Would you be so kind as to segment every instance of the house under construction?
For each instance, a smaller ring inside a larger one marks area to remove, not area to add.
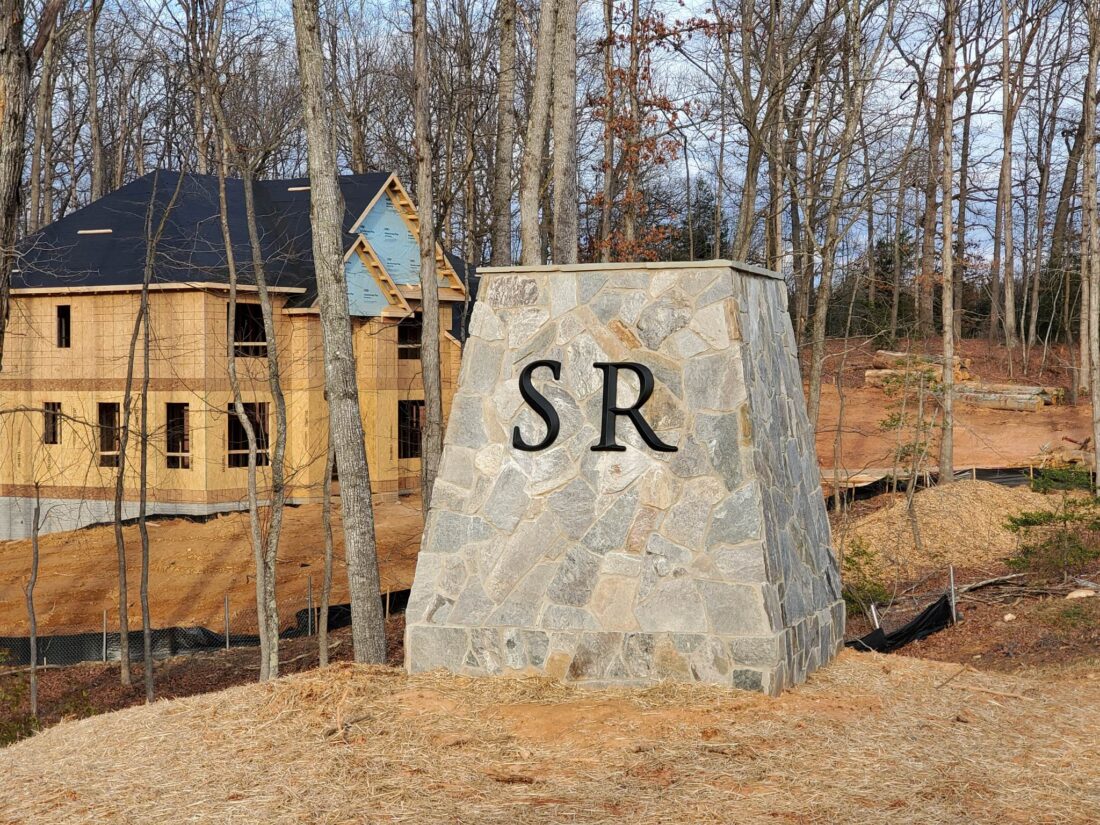
[[[228,265],[216,177],[160,171],[147,175],[48,226],[23,242],[13,275],[10,316],[0,386],[0,539],[29,536],[36,495],[40,501],[42,533],[112,520],[129,368],[132,397],[124,476],[124,519],[137,515],[144,332],[136,325],[144,276],[149,273],[149,354],[146,428],[149,513],[205,515],[245,506],[248,457],[247,438],[232,405],[228,368],[230,348],[235,355],[245,409],[258,434],[262,488],[274,424],[267,354],[241,181],[227,180],[227,214],[238,283],[237,311],[230,318]],[[395,175],[380,173],[341,177],[346,238],[345,270],[357,363],[358,383],[373,490],[387,497],[418,488],[422,409],[418,219],[413,203]],[[262,259],[271,294],[288,420],[286,463],[290,502],[320,501],[326,463],[328,427],[321,334],[311,243],[309,180],[258,181],[253,192]],[[454,331],[466,300],[464,266],[437,249],[441,321],[440,352],[445,411],[449,409],[460,361],[460,343]]]

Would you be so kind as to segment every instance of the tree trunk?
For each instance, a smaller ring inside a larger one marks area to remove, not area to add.
[[[1002,254],[1003,218],[1004,214],[1003,201],[1004,194],[999,175],[995,206],[992,259],[990,270],[990,299],[991,305],[989,321],[988,337],[990,342],[995,342],[1002,323],[1002,300],[1003,296],[1000,275],[1002,263]]]
[[[553,143],[552,175],[553,193],[553,264],[568,265],[577,263],[578,231],[577,161],[576,127],[577,123],[576,99],[577,79],[577,0],[556,0],[557,8],[554,42],[553,121],[552,125]]]
[[[254,559],[258,633],[260,644],[259,681],[271,679],[271,649],[270,626],[265,613],[267,587],[262,532],[259,513],[257,477],[258,442],[254,425],[244,406],[236,361],[234,328],[237,307],[238,277],[229,220],[226,187],[229,166],[227,136],[223,130],[218,153],[218,188],[220,225],[226,257],[229,288],[226,337],[227,353],[227,368],[231,394],[232,409],[245,433],[248,447],[247,464],[247,499],[249,516],[250,538]],[[220,110],[220,102],[215,98],[213,105],[216,113]]]
[[[104,0],[92,0],[85,22],[86,69],[85,81],[88,100],[87,116],[91,149],[90,170],[91,186],[89,196],[92,202],[105,195],[105,177],[103,140],[98,101],[98,77],[96,39],[96,29]]]
[[[40,492],[40,484],[36,481],[34,485],[35,491],[35,499],[31,529],[31,548],[32,552],[30,573],[25,590],[25,599],[28,618],[29,641],[29,692],[30,714],[34,721],[38,722],[37,631],[37,620],[34,599],[34,595],[39,569],[39,537],[41,513]]]
[[[864,166],[865,208],[866,212],[866,233],[867,287],[867,296],[868,306],[873,310],[877,300],[877,281],[875,243],[875,225],[874,192],[872,184],[870,158],[866,133],[864,133],[862,143]],[[850,305],[847,335],[850,335],[851,316],[854,312],[854,301]]]
[[[603,7],[605,27],[603,49],[604,95],[602,181],[600,212],[599,247],[599,261],[606,263],[612,261],[612,213],[615,196],[615,147],[616,87],[614,73],[615,38],[614,19],[614,0],[604,0]]]
[[[421,483],[423,512],[427,512],[442,453],[443,423],[439,338],[440,332],[438,277],[436,266],[436,247],[433,218],[432,154],[430,141],[429,50],[427,27],[427,0],[413,0],[415,145],[417,160],[417,190],[419,225],[419,246],[422,319],[421,362],[424,390],[425,412],[421,440]]]
[[[1085,145],[1084,135],[1086,126],[1083,114],[1077,124],[1067,155],[1065,168],[1059,192],[1051,234],[1050,266],[1057,273],[1065,274],[1065,250],[1070,218],[1072,201],[1075,195],[1080,169],[1080,164]],[[1070,334],[1070,327],[1066,325],[1066,334]],[[1066,289],[1066,299],[1069,300],[1069,293]]]
[[[275,438],[270,458],[271,474],[271,492],[269,516],[262,554],[263,576],[263,602],[261,616],[266,625],[268,641],[268,677],[276,679],[279,675],[279,623],[276,587],[277,560],[286,501],[285,462],[288,425],[286,400],[281,381],[281,365],[273,304],[267,280],[263,249],[255,209],[253,160],[245,158],[241,164],[247,227],[252,255],[252,268],[256,283],[263,319],[267,352],[268,380],[275,413]]]
[[[1013,219],[1012,179],[1013,165],[1013,150],[1012,145],[1014,129],[1015,111],[1010,79],[1009,38],[1009,14],[1006,0],[1001,0],[1002,24],[1002,151],[1001,174],[999,188],[1002,193],[999,199],[1003,210],[1002,231],[1004,248],[1003,267],[1004,297],[1004,320],[1005,338],[1010,360],[1017,341],[1017,325],[1015,299],[1015,257]]]
[[[329,400],[330,426],[340,470],[342,510],[349,583],[352,603],[352,632],[355,661],[384,663],[386,650],[384,618],[381,605],[370,481],[356,379],[356,372],[341,240],[344,205],[337,178],[337,166],[325,90],[323,56],[321,44],[318,0],[292,0],[309,160],[312,238],[325,358],[325,382]]]
[[[759,171],[763,155],[763,148],[758,140],[750,136],[744,172],[742,195],[739,207],[737,228],[734,235],[731,258],[741,261],[748,261],[756,215],[756,201]]]
[[[332,481],[336,468],[334,446],[334,442],[330,434],[322,490],[323,571],[323,578],[318,623],[319,667],[327,667],[329,659],[328,638],[328,617],[332,586],[333,558],[332,505]]]
[[[963,313],[962,298],[963,273],[965,268],[966,248],[967,210],[969,200],[971,130],[976,84],[971,82],[966,89],[960,150],[957,214],[954,229],[956,247],[955,260],[958,264],[954,269],[955,274],[954,295],[955,302],[953,315],[955,338],[961,338]]]
[[[537,265],[543,263],[543,250],[540,211],[542,173],[549,122],[557,9],[557,0],[544,0],[541,4],[534,83],[531,91],[527,130],[521,164],[520,194],[519,198],[520,218],[521,262],[525,265]]]
[[[1100,0],[1086,0],[1086,11],[1088,26],[1088,52],[1083,115],[1085,121],[1084,146],[1082,235],[1084,241],[1082,259],[1082,293],[1088,292],[1090,307],[1100,307],[1100,233],[1098,229],[1096,167],[1096,127],[1097,101],[1096,88],[1098,63],[1100,59]],[[1100,494],[1100,426],[1100,313],[1090,312],[1088,316],[1087,348],[1082,335],[1082,351],[1087,351],[1090,375],[1094,461],[1094,490]]]
[[[781,117],[770,131],[772,138],[772,147],[768,154],[769,207],[766,225],[766,268],[778,272],[782,266],[783,251],[782,234],[783,228],[782,217],[785,209],[784,198],[785,187],[783,179],[784,175],[786,141],[782,129]]]
[[[516,115],[515,100],[517,44],[516,29],[516,0],[500,0],[500,59],[498,85],[497,129],[492,198],[492,247],[490,261],[491,266],[506,266],[512,263],[511,235],[512,221],[511,209],[513,160]]]
[[[1085,122],[1083,138],[1081,254],[1080,268],[1081,278],[1078,342],[1077,390],[1079,394],[1090,391],[1097,392],[1092,376],[1096,360],[1092,353],[1098,342],[1094,330],[1093,308],[1100,309],[1100,303],[1094,303],[1093,292],[1096,270],[1093,258],[1100,255],[1100,239],[1097,234],[1096,143],[1095,119],[1097,112],[1096,90],[1097,74],[1097,56],[1100,52],[1100,1],[1086,0],[1089,41],[1082,116]],[[1094,430],[1097,425],[1097,398],[1093,395]],[[1100,464],[1096,471],[1100,473]]]
[[[922,218],[921,264],[918,288],[918,336],[924,340],[932,337],[934,330],[934,288],[935,274],[933,262],[937,219],[936,214],[938,185],[936,171],[935,154],[939,147],[938,134],[935,141],[930,140],[929,148],[927,176],[924,191],[924,212]]]
[[[41,62],[40,76],[36,98],[30,177],[30,202],[27,219],[27,233],[32,233],[51,221],[51,215],[43,208],[44,190],[52,186],[52,164],[47,162],[53,137],[53,102],[57,48],[58,30],[53,28],[48,38]]]
[[[942,144],[942,242],[941,246],[943,357],[945,366],[942,371],[943,405],[939,462],[939,484],[953,482],[953,433],[954,369],[949,367],[954,361],[955,338],[954,333],[954,290],[952,221],[953,167],[953,116],[955,73],[955,40],[956,0],[945,0],[943,32],[943,75],[941,101],[941,117],[943,125]]]
[[[143,286],[141,301],[143,305],[143,372],[140,399],[139,430],[139,498],[138,525],[141,550],[141,567],[139,592],[142,620],[143,648],[143,680],[146,703],[152,702],[154,697],[152,646],[152,633],[149,600],[149,577],[150,555],[148,528],[146,523],[148,490],[148,443],[149,437],[148,418],[150,352],[149,310],[147,286]]]
[[[143,678],[146,702],[152,702],[154,697],[154,684],[151,622],[149,600],[150,545],[146,520],[148,493],[148,443],[149,439],[148,408],[150,377],[150,321],[149,288],[154,278],[157,248],[183,182],[183,175],[178,176],[176,187],[154,231],[153,224],[159,178],[159,174],[154,178],[153,191],[146,214],[145,225],[146,252],[139,309],[143,334],[143,369],[140,401],[141,405],[139,421],[139,500],[138,525],[141,548],[140,598],[143,636]]]
[[[9,302],[14,251],[20,215],[20,199],[26,149],[25,141],[28,95],[31,74],[34,64],[41,55],[56,23],[62,0],[49,0],[41,12],[36,43],[28,50],[24,44],[24,0],[0,0],[0,369],[3,364],[4,340],[9,314]]]

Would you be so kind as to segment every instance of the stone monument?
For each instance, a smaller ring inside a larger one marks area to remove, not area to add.
[[[406,660],[410,672],[441,668],[468,674],[539,673],[589,685],[645,683],[668,678],[716,683],[777,694],[832,658],[843,641],[844,608],[798,368],[785,284],[775,273],[738,263],[717,262],[501,268],[484,270],[407,611]]]

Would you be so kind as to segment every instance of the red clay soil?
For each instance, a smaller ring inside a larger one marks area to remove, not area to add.
[[[849,473],[891,468],[901,439],[897,432],[884,429],[883,422],[893,410],[891,400],[882,389],[863,386],[863,371],[871,367],[871,356],[882,344],[870,339],[853,339],[847,342],[832,339],[828,342],[816,444],[824,481],[828,481],[832,471],[838,431],[841,469]],[[955,468],[1025,467],[1035,462],[1043,449],[1073,448],[1066,438],[1081,440],[1091,434],[1091,407],[1083,403],[1076,406],[1048,406],[1037,412],[1021,412],[984,409],[961,403],[956,405]],[[971,372],[986,381],[1068,386],[1067,355],[1064,347],[1052,347],[1044,363],[1041,349],[1032,353],[1028,371],[1023,371],[1018,348],[1015,353],[1014,368],[1010,371],[1007,350],[983,340],[959,341],[959,356],[972,359]],[[930,340],[924,345],[919,342],[896,344],[895,350],[941,352],[939,340]],[[841,371],[840,391],[836,385],[837,371]],[[936,450],[933,446],[931,463],[935,465]]]
[[[229,593],[232,632],[255,633],[256,623],[254,567],[246,513],[236,513],[201,522],[178,519],[150,522],[150,610],[153,627],[200,625],[220,631],[224,624],[224,596]],[[48,635],[100,630],[105,609],[110,630],[117,629],[118,600],[117,561],[113,528],[106,526],[44,536],[40,540],[40,571],[35,593],[38,633]],[[323,567],[323,536],[320,504],[287,508],[277,569],[277,589],[283,626],[293,625],[295,611],[306,608],[310,583],[315,604],[319,601]],[[422,530],[422,515],[418,496],[375,504],[381,588],[382,593],[410,588]],[[29,540],[0,543],[0,635],[21,636],[28,632],[23,590],[29,570],[31,553]],[[136,525],[124,529],[127,554],[130,628],[140,628],[140,544]],[[331,604],[349,602],[338,506],[334,515],[334,580]]]

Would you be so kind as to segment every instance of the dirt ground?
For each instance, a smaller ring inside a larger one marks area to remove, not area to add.
[[[897,651],[902,655],[964,664],[985,671],[1018,672],[1022,670],[1051,668],[1065,662],[1100,662],[1100,597],[1069,601],[1061,596],[1038,598],[1023,597],[987,602],[977,600],[978,594],[973,598],[963,597],[959,605],[961,623]]]
[[[835,465],[834,456],[839,431],[840,469],[848,474],[891,467],[901,439],[897,432],[882,428],[883,421],[894,410],[884,390],[863,386],[863,371],[871,367],[871,356],[882,344],[866,339],[853,339],[847,343],[835,339],[828,342],[816,445],[824,482],[828,481]],[[1043,448],[1072,447],[1064,438],[1081,439],[1091,435],[1091,409],[1088,404],[1048,406],[1037,412],[1020,412],[985,409],[959,403],[955,411],[955,467],[987,468],[1028,466]],[[1042,352],[1033,352],[1028,371],[1023,371],[1017,350],[1015,369],[1009,372],[1007,352],[1003,346],[991,346],[984,340],[959,341],[960,356],[972,358],[972,372],[983,380],[1067,386],[1069,378],[1064,368],[1067,356],[1062,347],[1053,348],[1043,365]],[[927,342],[928,351],[938,352],[938,341]],[[843,366],[839,390],[834,379]],[[924,350],[914,342],[910,351]],[[904,350],[909,344],[899,344],[896,348]],[[935,466],[935,449],[930,463]]]
[[[224,623],[224,595],[229,593],[232,630],[236,633],[256,632],[254,564],[248,534],[248,514],[235,513],[200,522],[178,519],[150,521],[150,608],[153,627],[201,625],[220,631]],[[103,610],[107,609],[109,629],[116,629],[118,608],[117,561],[113,528],[108,526],[48,535],[40,539],[40,572],[34,596],[41,635],[95,631],[101,628]],[[294,611],[306,608],[311,577],[315,604],[319,599],[323,569],[323,539],[320,504],[287,508],[276,578],[283,626],[293,625]],[[419,497],[413,496],[375,505],[381,592],[404,590],[410,588],[423,525]],[[30,540],[0,543],[0,635],[24,635],[28,632],[23,590],[30,564]],[[127,554],[130,627],[140,627],[140,544],[136,525],[124,528]],[[338,506],[334,515],[335,548],[332,604],[349,601]]]
[[[1094,822],[1100,803],[1100,670],[1085,665],[1037,677],[973,673],[956,665],[848,652],[801,687],[775,700],[744,692],[669,683],[647,689],[583,690],[540,679],[470,679],[435,673],[410,677],[395,669],[344,665],[214,694],[152,704],[56,727],[0,752],[5,791],[0,800],[0,822],[375,822],[379,823],[670,822],[913,823],[946,822],[1017,823]]]

